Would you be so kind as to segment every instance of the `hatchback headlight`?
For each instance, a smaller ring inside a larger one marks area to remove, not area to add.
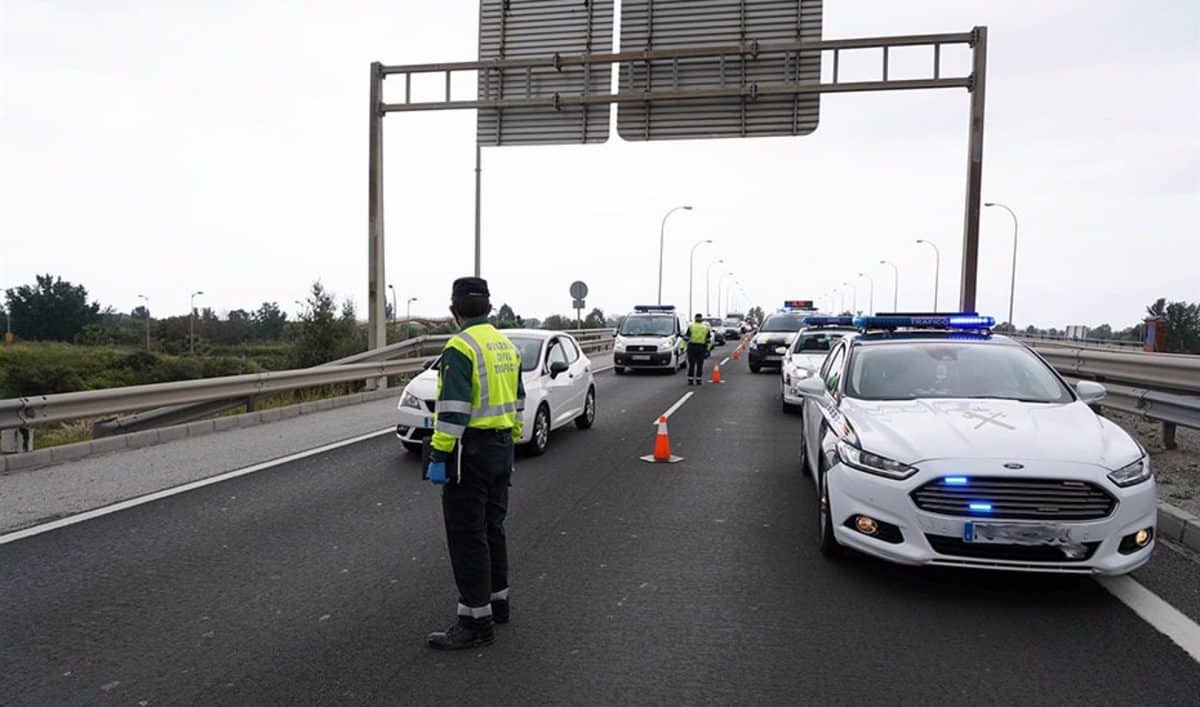
[[[406,391],[403,395],[401,403],[402,407],[408,407],[418,409],[422,408],[422,402],[420,398]]]
[[[917,472],[916,468],[872,453],[866,452],[843,439],[838,441],[837,446],[838,456],[844,464],[861,471],[898,480],[907,479]]]
[[[1129,487],[1149,480],[1152,476],[1148,456],[1144,455],[1135,461],[1108,474],[1108,478],[1119,487]]]

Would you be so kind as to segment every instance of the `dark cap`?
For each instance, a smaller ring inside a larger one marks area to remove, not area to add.
[[[490,295],[486,280],[476,277],[462,277],[454,281],[452,289],[452,298],[479,297],[489,297]]]

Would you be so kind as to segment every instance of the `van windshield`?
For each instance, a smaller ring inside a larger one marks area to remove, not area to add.
[[[630,315],[624,320],[618,333],[622,336],[650,336],[663,337],[675,334],[676,330],[676,323],[674,317],[657,315]]]

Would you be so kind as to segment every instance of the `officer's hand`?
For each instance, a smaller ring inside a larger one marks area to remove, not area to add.
[[[426,476],[434,485],[443,485],[447,483],[446,463],[443,461],[431,461],[428,466],[426,472]]]

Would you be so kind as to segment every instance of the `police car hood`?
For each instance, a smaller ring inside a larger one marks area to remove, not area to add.
[[[792,361],[797,365],[811,371],[815,371],[819,369],[828,355],[828,351],[819,351],[815,352],[796,352],[792,354]]]
[[[1094,414],[1084,403],[1029,403],[1005,400],[950,399],[920,399],[908,401],[868,401],[845,398],[841,406],[864,450],[910,464],[937,459],[983,459],[1059,461],[1097,465],[1109,469],[1117,469],[1140,456],[1140,448],[1120,427]]]
[[[755,335],[754,340],[759,343],[764,344],[785,344],[790,345],[795,338],[798,332],[792,331],[793,332],[778,331],[764,332],[760,331]]]
[[[675,335],[669,334],[670,335],[652,336],[636,336],[618,335],[621,341],[624,345],[645,346],[658,346],[663,342],[668,340]]]

